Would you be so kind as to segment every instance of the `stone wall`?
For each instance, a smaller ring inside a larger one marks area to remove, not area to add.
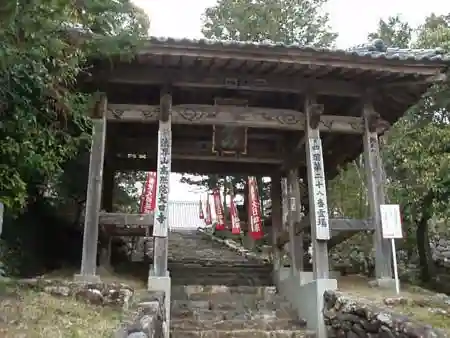
[[[334,247],[330,252],[330,263],[333,269],[339,270],[346,274],[362,273],[369,276],[373,275],[375,267],[374,251],[370,234],[360,233],[354,236],[350,239]],[[444,280],[438,282],[442,284],[447,284],[450,279],[450,237],[441,235],[433,238],[430,243],[433,258],[439,268],[438,271],[439,278]],[[407,252],[401,249],[401,245],[398,245],[397,258],[400,279],[413,283],[419,280],[419,260],[417,255],[409,256]],[[446,292],[450,292],[450,283],[448,288],[439,291]]]
[[[450,239],[442,238],[436,238],[436,240],[431,243],[433,258],[438,264],[439,265],[449,269],[449,273],[450,271]]]
[[[388,310],[362,304],[360,300],[353,299],[339,292],[331,291],[326,291],[324,295],[324,306],[323,313],[328,332],[328,337],[341,337],[346,338],[371,337],[392,338],[396,337],[407,338],[440,338],[449,337],[446,333],[438,329],[434,329],[428,325],[418,323],[411,320],[404,316],[392,313]],[[406,302],[409,300],[403,299],[398,300]]]
[[[121,326],[115,331],[113,338],[164,338],[165,323],[164,292],[154,292],[146,291],[145,295],[137,296],[131,307],[127,312]]]

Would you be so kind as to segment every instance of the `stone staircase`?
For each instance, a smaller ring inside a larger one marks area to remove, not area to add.
[[[271,266],[261,262],[249,260],[237,254],[218,244],[205,239],[195,232],[187,233],[172,233],[169,240],[170,269],[172,281],[171,320],[171,338],[282,338],[313,337],[314,333],[305,330],[306,322],[298,319],[296,313],[291,310],[289,303],[276,293],[276,288],[272,285]]]

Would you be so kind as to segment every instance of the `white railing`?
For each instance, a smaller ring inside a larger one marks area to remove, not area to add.
[[[170,201],[168,210],[169,228],[171,230],[196,229],[204,225],[204,221],[199,218],[199,202],[195,201]]]

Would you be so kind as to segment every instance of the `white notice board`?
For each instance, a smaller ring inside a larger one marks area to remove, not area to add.
[[[381,220],[382,226],[382,230],[383,238],[388,239],[402,238],[403,236],[401,220],[400,208],[398,204],[384,204],[380,206]]]

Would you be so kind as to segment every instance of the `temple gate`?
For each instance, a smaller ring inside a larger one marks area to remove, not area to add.
[[[415,52],[410,50],[389,49],[378,43],[362,46],[349,51],[318,50],[296,46],[180,40],[151,38],[131,62],[96,60],[92,76],[83,80],[84,90],[103,92],[92,112],[94,124],[88,190],[82,265],[77,279],[87,281],[97,279],[95,262],[99,226],[126,224],[130,228],[142,226],[150,227],[155,243],[154,262],[149,274],[149,288],[166,291],[166,301],[170,303],[170,275],[167,269],[167,209],[169,186],[168,175],[172,172],[188,172],[198,174],[250,175],[271,177],[273,251],[274,255],[274,274],[279,292],[284,293],[298,311],[317,332],[319,337],[324,337],[321,309],[323,290],[336,288],[336,280],[329,277],[328,248],[360,230],[373,230],[376,253],[376,276],[380,286],[393,287],[390,244],[382,238],[379,205],[385,202],[378,137],[412,105],[416,103],[433,82],[442,80],[448,59],[435,50]],[[326,183],[338,173],[338,167],[356,158],[364,150],[371,217],[363,220],[330,218],[327,203]],[[111,213],[112,178],[117,170],[158,171],[157,203],[154,215],[124,215]],[[310,231],[313,250],[313,272],[305,271],[303,260],[305,252],[304,237]],[[287,242],[292,258],[291,267],[286,271],[280,263],[280,250]]]

